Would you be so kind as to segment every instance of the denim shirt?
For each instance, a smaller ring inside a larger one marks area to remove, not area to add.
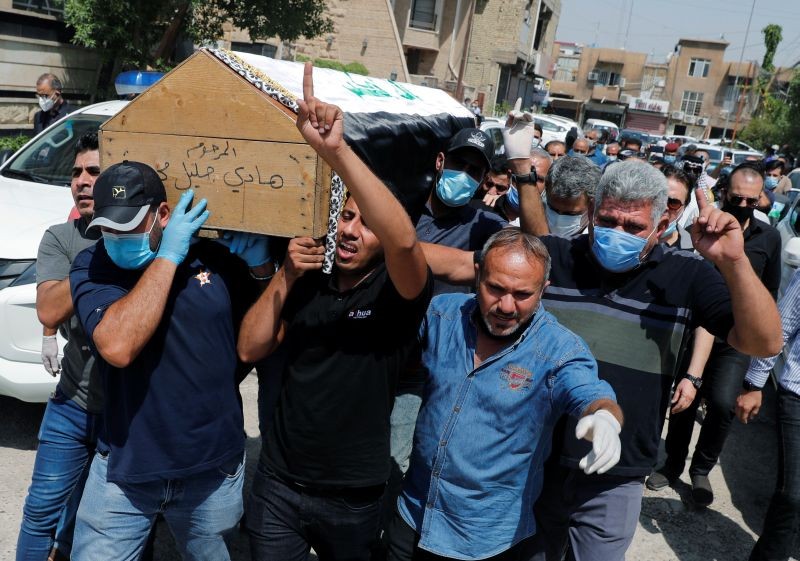
[[[532,321],[515,342],[474,368],[477,335],[476,316],[477,302],[474,295],[448,294],[433,298],[422,330],[423,362],[428,378],[416,427],[411,463],[398,504],[400,515],[420,536],[419,547],[438,555],[459,559],[481,559],[503,552],[536,531],[533,507],[542,487],[542,465],[550,451],[553,426],[562,413],[579,416],[591,402],[603,398],[616,399],[609,384],[598,379],[596,363],[582,339],[558,324],[555,318],[539,306]]]

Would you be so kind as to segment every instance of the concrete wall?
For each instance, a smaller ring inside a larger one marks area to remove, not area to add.
[[[61,42],[8,35],[0,35],[0,91],[4,92],[0,100],[0,130],[33,129],[33,115],[39,110],[35,96],[35,81],[42,73],[51,72],[60,78],[64,85],[63,95],[68,102],[76,104],[75,96],[80,95],[84,100],[90,95],[95,86],[99,58],[94,51]],[[0,19],[6,14],[21,15],[34,19],[49,20],[55,22],[56,18],[13,9],[11,0],[0,0]]]

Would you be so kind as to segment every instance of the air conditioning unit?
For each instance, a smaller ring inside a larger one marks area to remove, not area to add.
[[[631,102],[632,96],[628,94],[620,94],[619,98],[619,102],[621,103],[628,104]]]
[[[679,121],[682,121],[684,118],[684,112],[682,111],[673,111],[671,114],[671,119]]]
[[[624,78],[619,78],[618,83],[617,85],[621,88],[626,86],[626,79]]]
[[[587,76],[587,80],[590,81],[597,81],[599,78],[599,73],[596,71],[590,71]]]
[[[664,88],[665,86],[665,80],[663,79],[658,79],[660,80],[656,80],[654,85],[658,88]]]
[[[692,124],[692,125],[696,123],[696,116],[692,115],[685,115],[683,121],[688,124]]]
[[[696,120],[696,124],[700,126],[707,126],[709,123],[709,118],[705,117],[707,118],[699,118]]]

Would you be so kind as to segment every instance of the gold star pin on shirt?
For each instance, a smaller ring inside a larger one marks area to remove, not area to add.
[[[207,271],[203,270],[193,277],[196,278],[200,283],[201,287],[207,284],[212,284],[210,279],[211,273]]]

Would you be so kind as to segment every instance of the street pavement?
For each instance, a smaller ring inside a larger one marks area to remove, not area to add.
[[[687,474],[676,488],[654,492],[646,491],[636,536],[627,556],[628,561],[746,561],[760,528],[775,482],[776,459],[774,393],[770,387],[765,396],[765,406],[757,420],[746,426],[736,422],[718,466],[713,470],[711,478],[715,493],[715,502],[708,509],[695,509],[690,504]],[[42,404],[28,404],[0,396],[0,561],[13,560],[22,508],[34,460],[38,427],[44,408]],[[245,410],[245,426],[247,434],[247,486],[250,480],[257,461],[260,444],[256,411],[257,383],[255,376],[251,374],[241,386]],[[158,528],[155,553],[156,561],[176,561],[180,558],[176,551],[167,527],[162,523]],[[245,533],[238,533],[232,545],[232,561],[249,561],[249,550]],[[695,438],[700,429],[696,425]]]

